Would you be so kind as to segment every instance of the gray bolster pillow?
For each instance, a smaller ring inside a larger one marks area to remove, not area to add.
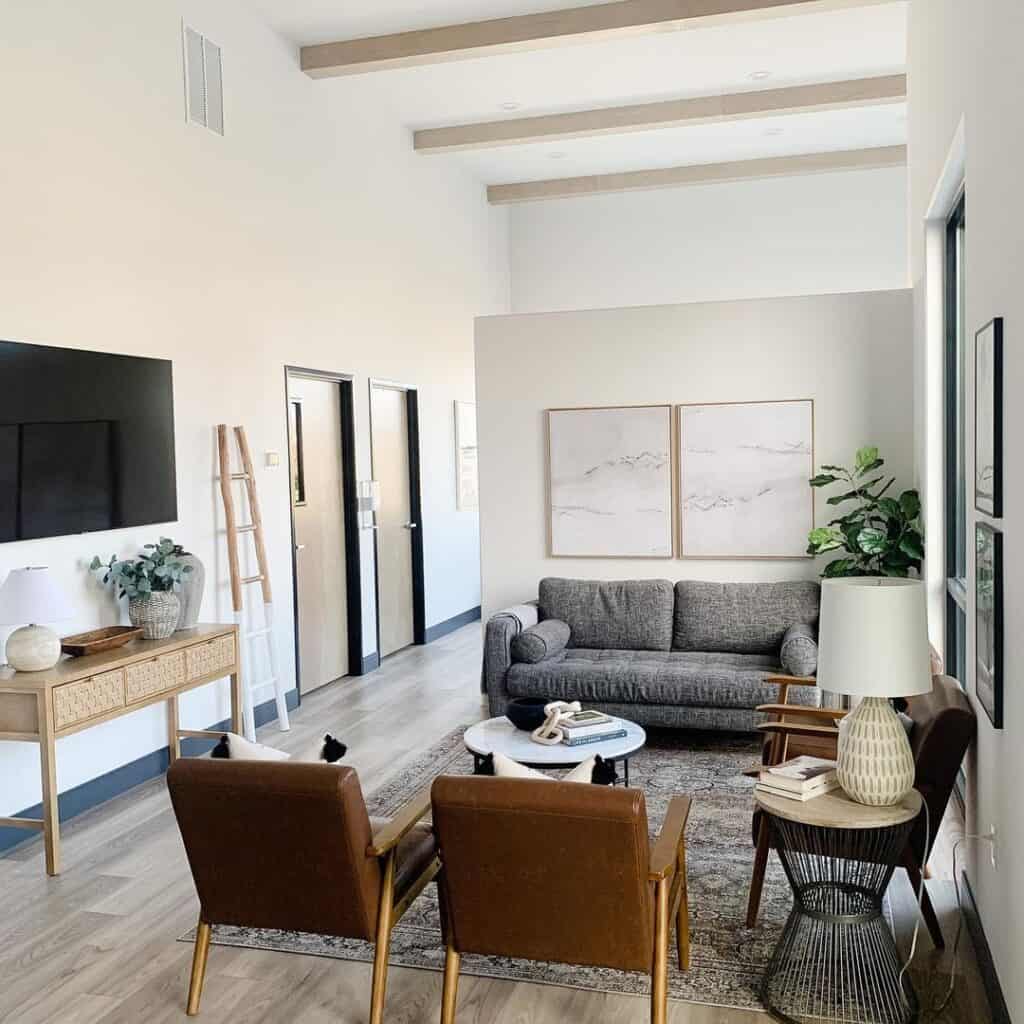
[[[814,628],[806,624],[797,624],[790,627],[785,633],[780,650],[780,660],[782,667],[787,674],[800,677],[813,676],[816,672],[818,661],[818,645]]]
[[[538,663],[559,653],[565,649],[570,639],[570,626],[560,619],[547,619],[523,631],[512,639],[510,646],[513,662]]]

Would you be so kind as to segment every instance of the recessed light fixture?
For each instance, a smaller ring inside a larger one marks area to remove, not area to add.
[[[500,104],[500,109],[507,111],[514,111],[520,109],[521,104],[517,102],[510,101],[508,102],[504,102]]]
[[[762,81],[772,77],[773,72],[769,70],[759,70],[752,72],[749,76],[750,80],[757,81]]]
[[[556,151],[548,154],[549,158],[553,160],[560,160],[565,158],[567,154],[562,151]]]
[[[776,126],[765,129],[764,134],[766,136],[780,136],[784,134],[784,129],[781,127]]]

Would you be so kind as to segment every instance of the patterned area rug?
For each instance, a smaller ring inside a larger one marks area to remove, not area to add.
[[[765,883],[759,927],[745,928],[746,903],[753,859],[751,835],[752,780],[740,774],[759,759],[759,745],[753,738],[678,732],[650,732],[647,746],[630,760],[631,785],[644,789],[652,830],[658,830],[670,796],[689,793],[694,801],[687,833],[691,926],[691,969],[680,973],[670,952],[670,996],[675,999],[726,1007],[762,1009],[756,990],[790,908],[791,892],[775,857],[771,859]],[[603,969],[530,962],[497,957],[465,956],[461,964],[464,975],[551,984],[612,993],[648,995],[648,977]],[[421,758],[373,791],[367,800],[371,815],[390,815],[437,774],[471,774],[472,759],[463,746],[461,729],[454,731]],[[390,964],[441,971],[444,957],[435,886],[430,886],[405,915],[393,933]],[[216,927],[214,944],[314,955],[348,960],[373,961],[373,947],[360,941],[250,928]]]

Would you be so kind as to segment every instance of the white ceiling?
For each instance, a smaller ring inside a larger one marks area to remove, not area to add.
[[[876,6],[626,37],[613,41],[573,45],[323,80],[316,87],[345,96],[350,102],[377,101],[411,129],[676,98],[899,73],[906,68],[906,2],[898,1]],[[906,141],[905,105],[894,105],[810,114],[437,155],[423,155],[421,159],[452,162],[487,184],[760,157],[900,144]],[[588,6],[580,0],[408,0],[367,0],[343,4],[336,0],[249,0],[277,31],[299,45],[568,7]],[[771,72],[768,78],[751,79],[756,72]]]

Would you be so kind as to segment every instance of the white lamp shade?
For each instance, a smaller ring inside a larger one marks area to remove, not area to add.
[[[0,624],[8,625],[39,624],[72,618],[74,613],[62,590],[58,587],[47,567],[28,567],[10,571],[0,590]]]
[[[860,697],[904,697],[929,693],[932,687],[926,604],[924,586],[920,580],[888,578],[846,578],[822,581],[819,641],[818,685],[824,691]]]

